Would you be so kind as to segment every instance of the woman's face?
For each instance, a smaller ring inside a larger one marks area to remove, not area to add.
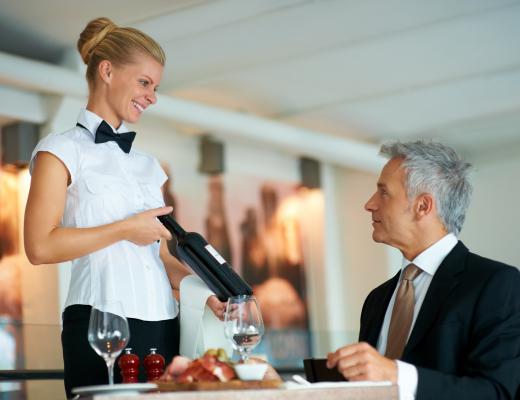
[[[156,91],[162,76],[163,70],[163,66],[150,56],[140,56],[131,64],[119,66],[112,66],[109,78],[106,82],[108,83],[107,101],[109,114],[103,117],[116,128],[124,121],[131,123],[137,122],[144,111],[147,107],[156,102]]]

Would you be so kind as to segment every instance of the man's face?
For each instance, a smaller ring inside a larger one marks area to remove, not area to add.
[[[377,183],[377,190],[367,202],[365,205],[365,209],[372,214],[373,228],[373,232],[372,237],[375,242],[384,243],[402,250],[405,246],[413,237],[413,226],[414,216],[412,210],[411,204],[408,200],[405,185],[405,171],[401,167],[402,163],[402,159],[398,158],[393,158],[384,167]]]

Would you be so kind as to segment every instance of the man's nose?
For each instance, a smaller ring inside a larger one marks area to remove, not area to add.
[[[376,207],[375,206],[374,198],[375,194],[373,195],[372,195],[366,203],[365,202],[364,209],[369,212],[370,212],[374,211]]]

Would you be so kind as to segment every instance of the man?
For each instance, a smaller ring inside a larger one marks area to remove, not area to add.
[[[473,254],[458,239],[472,194],[468,176],[470,166],[451,149],[441,144],[419,141],[407,143],[397,142],[382,146],[381,154],[389,158],[380,175],[376,191],[364,207],[373,216],[373,240],[399,249],[404,256],[403,267],[397,275],[372,291],[368,296],[362,309],[359,343],[347,345],[328,355],[328,368],[336,367],[348,380],[388,380],[398,384],[401,399],[509,399],[520,398],[520,273],[517,269]]]

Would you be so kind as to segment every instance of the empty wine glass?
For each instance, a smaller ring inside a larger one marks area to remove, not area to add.
[[[230,297],[227,302],[225,317],[225,335],[232,345],[234,349],[239,352],[242,362],[246,362],[249,357],[250,352],[259,344],[264,333],[264,326],[259,306],[254,296],[244,295]]]
[[[127,320],[124,314],[123,308],[120,302],[115,301],[113,302],[106,302],[102,304],[93,306],[91,312],[88,331],[88,340],[90,345],[105,361],[107,366],[109,379],[109,384],[113,386],[113,373],[115,360],[126,346],[130,338],[130,334]]]

